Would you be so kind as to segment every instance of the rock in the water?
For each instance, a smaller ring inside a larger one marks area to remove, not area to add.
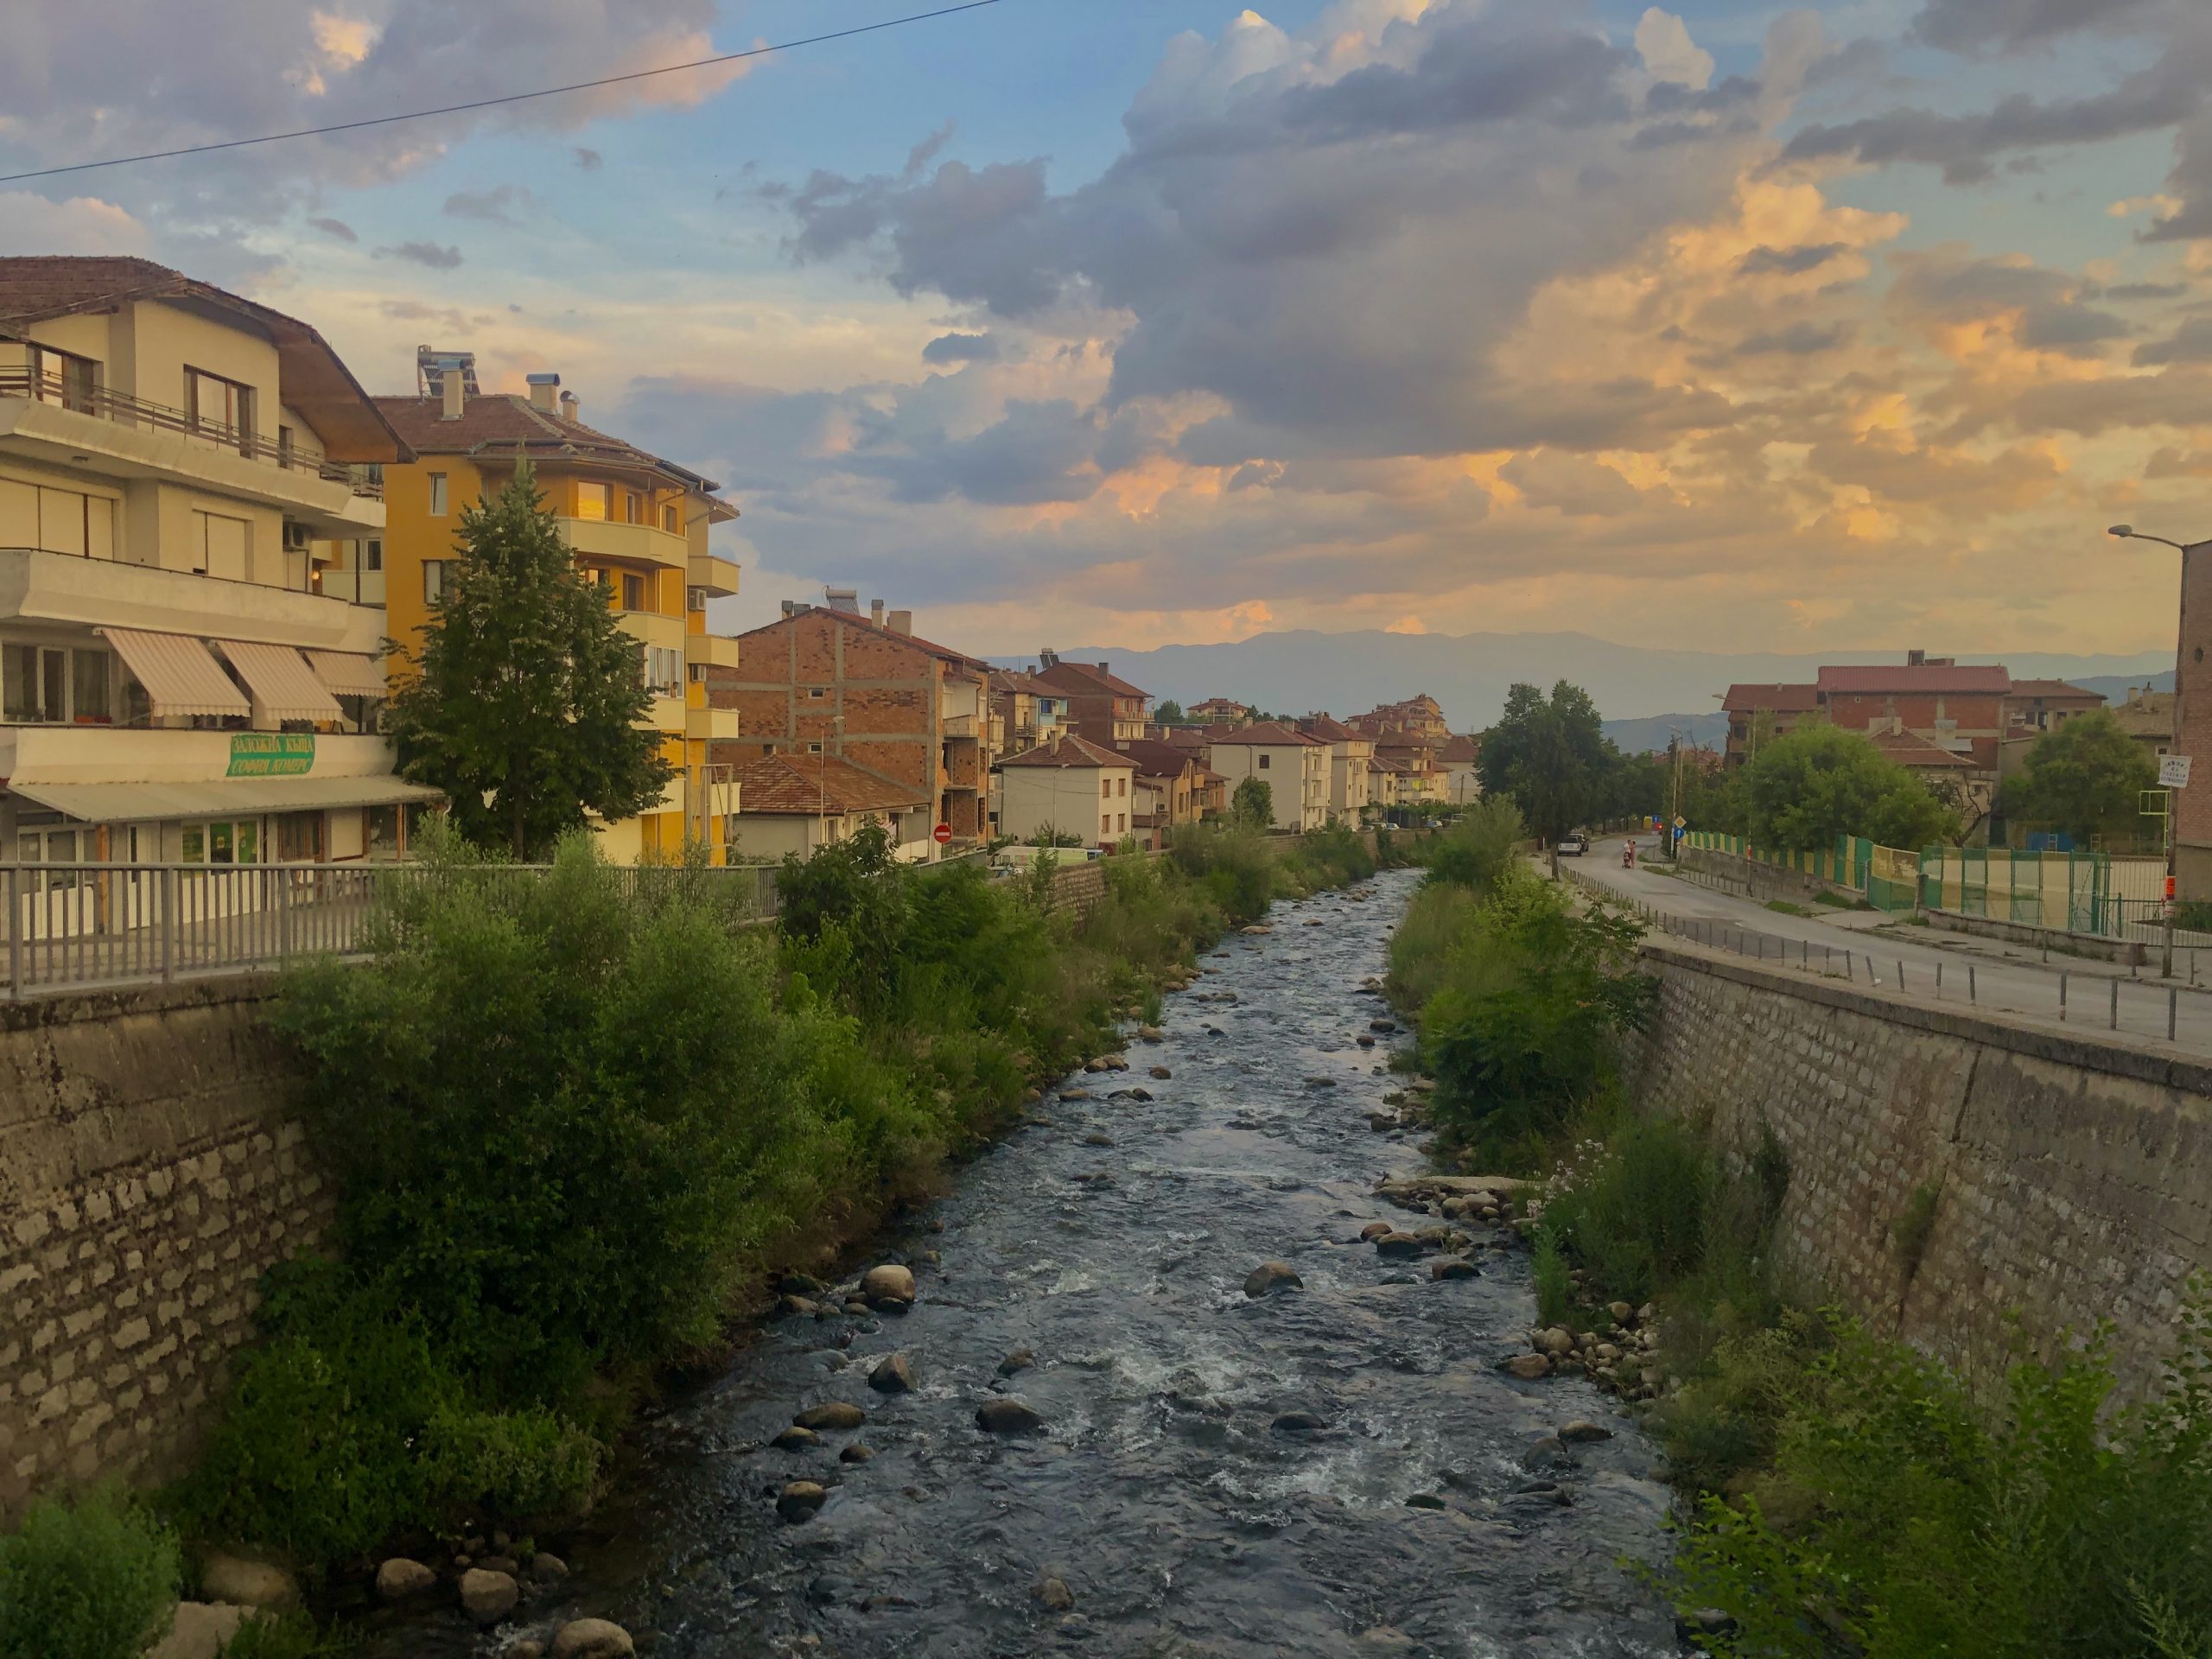
[[[1137,1035],[1141,1042],[1155,1045],[1164,1041],[1164,1033],[1158,1027],[1148,1025],[1140,1027]]]
[[[1302,1280],[1296,1271],[1287,1263],[1278,1261],[1269,1261],[1254,1268],[1244,1281],[1243,1289],[1248,1298],[1261,1298],[1278,1289],[1302,1289]]]
[[[779,1299],[778,1311],[785,1316],[797,1317],[812,1316],[820,1311],[820,1305],[812,1300],[795,1294],[785,1294]]]
[[[1033,1589],[1033,1595],[1044,1606],[1051,1611],[1065,1611],[1075,1606],[1075,1598],[1071,1590],[1064,1580],[1056,1576],[1047,1576],[1040,1579]]]
[[[1433,1510],[1442,1510],[1448,1507],[1446,1500],[1440,1495],[1429,1493],[1416,1493],[1409,1496],[1406,1500],[1407,1507]]]
[[[1034,1357],[1032,1351],[1024,1348],[1013,1351],[1003,1358],[997,1368],[998,1374],[1002,1376],[1009,1376],[1034,1365]]]
[[[540,1551],[532,1555],[528,1575],[540,1584],[557,1584],[568,1577],[569,1568],[564,1560],[550,1552]]]
[[[534,1639],[524,1639],[510,1644],[501,1650],[500,1659],[544,1659],[546,1649],[543,1643]]]
[[[1291,1411],[1280,1414],[1271,1421],[1270,1431],[1278,1433],[1303,1433],[1315,1432],[1326,1427],[1326,1420],[1316,1414],[1302,1411]]]
[[[210,1601],[248,1607],[271,1608],[292,1605],[298,1600],[298,1587],[289,1574],[279,1567],[224,1554],[210,1554],[203,1560],[200,1585]]]
[[[869,1386],[877,1392],[893,1394],[911,1392],[916,1385],[913,1367],[904,1353],[892,1353],[880,1362],[870,1373]]]
[[[1392,1223],[1378,1220],[1366,1224],[1361,1231],[1360,1237],[1363,1242],[1372,1242],[1391,1234],[1396,1230]]]
[[[792,1426],[784,1429],[772,1439],[770,1444],[779,1450],[794,1451],[812,1449],[820,1444],[820,1437],[812,1430],[803,1427]]]
[[[1249,937],[1262,937],[1271,934],[1273,928],[1264,925],[1250,925],[1240,930],[1243,935]]]
[[[858,1428],[866,1421],[866,1414],[859,1406],[845,1402],[830,1402],[805,1409],[793,1419],[796,1427],[817,1432],[827,1431],[843,1432]]]
[[[1115,1144],[1111,1137],[1102,1132],[1094,1132],[1084,1137],[1083,1144],[1089,1147],[1111,1148]]]
[[[169,1630],[162,1641],[149,1650],[144,1659],[217,1659],[222,1649],[234,1640],[251,1610],[243,1605],[226,1603],[181,1602],[176,1605]]]
[[[911,1305],[916,1298],[916,1285],[913,1274],[909,1268],[899,1264],[884,1264],[869,1268],[859,1282],[861,1298],[878,1308],[894,1305],[901,1307]]]
[[[1569,1444],[1601,1442],[1612,1438],[1612,1430],[1586,1421],[1578,1420],[1568,1423],[1558,1431],[1558,1440]]]
[[[1573,1335],[1562,1327],[1554,1326],[1545,1330],[1537,1338],[1535,1345],[1540,1351],[1555,1357],[1571,1352],[1575,1345]]]
[[[975,1419],[981,1428],[995,1434],[1015,1435],[1034,1432],[1043,1427],[1044,1420],[1040,1414],[1015,1396],[1006,1396],[987,1402],[977,1409]]]
[[[1535,1380],[1548,1376],[1552,1364],[1547,1355],[1532,1352],[1515,1355],[1504,1363],[1503,1368],[1509,1374],[1523,1380]]]
[[[857,1465],[869,1460],[874,1454],[871,1447],[859,1442],[851,1442],[842,1448],[839,1455],[841,1463]]]
[[[461,1605],[472,1619],[480,1625],[494,1625],[512,1611],[519,1598],[519,1586],[512,1574],[475,1567],[463,1573],[459,1585]]]
[[[1398,1027],[1395,1020],[1385,1018],[1378,1018],[1370,1021],[1370,1032],[1382,1033],[1395,1033]]]
[[[375,1584],[378,1595],[386,1602],[400,1600],[430,1588],[437,1582],[437,1574],[428,1566],[408,1558],[395,1557],[385,1560],[378,1569]]]
[[[635,1649],[629,1633],[621,1626],[603,1619],[588,1618],[565,1624],[554,1638],[549,1659],[631,1659]]]
[[[784,1274],[779,1281],[778,1289],[784,1294],[804,1297],[817,1296],[827,1287],[823,1281],[812,1275],[799,1272],[791,1272]]]
[[[1478,1270],[1474,1263],[1462,1257],[1452,1256],[1441,1258],[1433,1263],[1431,1268],[1432,1279],[1438,1281],[1471,1279],[1478,1276]]]
[[[828,1494],[826,1489],[818,1483],[809,1481],[794,1481],[785,1485],[777,1498],[777,1511],[786,1523],[798,1524],[811,1518],[825,1503]]]
[[[1547,1435],[1534,1441],[1524,1452],[1522,1459],[1522,1468],[1533,1473],[1572,1469],[1573,1460],[1558,1437]]]
[[[1154,1065],[1149,1068],[1148,1075],[1156,1080],[1170,1080],[1172,1077],[1171,1069],[1165,1065]]]
[[[1415,1236],[1391,1230],[1378,1236],[1374,1240],[1378,1254],[1385,1258],[1402,1259],[1420,1255],[1424,1247],[1422,1241]]]
[[[1376,1039],[1371,1034],[1363,1033],[1355,1039],[1359,1047],[1370,1049],[1376,1046]]]

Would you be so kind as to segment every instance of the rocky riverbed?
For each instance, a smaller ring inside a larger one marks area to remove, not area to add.
[[[1651,1447],[1586,1376],[1524,1376],[1535,1314],[1525,1255],[1505,1247],[1514,1194],[1503,1186],[1377,1189],[1421,1167],[1387,1061],[1403,1038],[1369,990],[1415,875],[1389,872],[1357,891],[1277,907],[1270,930],[1233,935],[1122,1058],[1047,1093],[1031,1124],[960,1173],[952,1194],[887,1238],[841,1283],[790,1282],[780,1313],[721,1378],[657,1414],[587,1535],[557,1541],[570,1576],[488,1631],[471,1630],[460,1611],[423,1616],[376,1642],[378,1654],[501,1654],[589,1614],[614,1620],[659,1659],[799,1655],[960,1659],[1060,1653],[1169,1659],[1389,1654],[1544,1659],[1677,1654],[1671,1617],[1618,1561],[1662,1556],[1668,1498]]]

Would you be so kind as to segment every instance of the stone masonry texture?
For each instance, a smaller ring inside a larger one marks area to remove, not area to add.
[[[240,980],[0,1005],[0,1526],[19,1514],[30,1496],[112,1478],[161,1480],[182,1467],[232,1351],[249,1338],[258,1279],[268,1266],[314,1243],[330,1220],[333,1195],[308,1161],[302,1128],[287,1109],[294,1084],[284,1053],[260,1021],[267,981]]]
[[[2139,1394],[2155,1382],[2190,1274],[2212,1263],[2212,1066],[2146,1045],[2052,1033],[1992,1016],[1910,1006],[1885,994],[1782,973],[1671,944],[1646,944],[1643,955],[1662,990],[1658,1016],[1631,1056],[1630,1083],[1644,1109],[1708,1118],[1728,1155],[1746,1165],[1770,1130],[1786,1152],[1791,1178],[1778,1224],[1778,1258],[1803,1293],[1838,1300],[1875,1329],[1945,1358],[1982,1389],[1995,1387],[2017,1344],[2045,1357],[2108,1320],[2123,1393]],[[1933,1228],[1914,1268],[1891,1230],[1923,1185],[1936,1192]]]

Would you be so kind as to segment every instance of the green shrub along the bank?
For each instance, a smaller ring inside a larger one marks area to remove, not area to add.
[[[181,1556],[175,1537],[162,1523],[112,1491],[99,1491],[73,1505],[51,1499],[33,1503],[15,1535],[0,1535],[0,1659],[135,1659],[168,1629],[181,1577]]]
[[[1605,1329],[1609,1304],[1654,1305],[1661,1388],[1648,1412],[1683,1504],[1675,1559],[1650,1573],[1685,1611],[1706,1609],[1704,1645],[1745,1659],[2206,1659],[2212,1655],[2212,1293],[2200,1287],[2185,1315],[2180,1351],[2151,1404],[2115,1409],[2111,1370],[2099,1342],[2017,1363],[1995,1399],[1916,1350],[1868,1332],[1779,1272],[1772,1243],[1790,1178],[1786,1152],[1770,1132],[1726,1155],[1696,1118],[1647,1119],[1628,1109],[1615,1078],[1612,1043],[1642,1017],[1638,994],[1618,987],[1632,934],[1602,917],[1568,921],[1559,895],[1531,893],[1510,818],[1472,813],[1435,847],[1429,880],[1393,944],[1389,991],[1418,1020],[1422,1062],[1433,1071],[1444,1149],[1542,1179],[1532,1230],[1539,1317],[1573,1330]],[[1931,1185],[1916,1191],[1891,1231],[1900,1278],[1916,1268],[1942,1200]]]
[[[1112,1045],[1117,1018],[1157,1010],[1160,983],[1234,924],[1256,920],[1274,900],[1371,874],[1376,861],[1349,830],[1275,838],[1231,827],[1179,836],[1171,857],[1107,861],[1104,898],[1084,920],[1054,905],[1050,866],[997,883],[975,867],[915,870],[874,830],[784,871],[778,925],[745,927],[716,872],[689,868],[610,869],[581,836],[562,844],[550,874],[525,876],[443,839],[431,845],[432,879],[393,882],[381,897],[366,964],[305,966],[286,979],[273,1018],[306,1071],[302,1107],[315,1155],[339,1186],[339,1217],[325,1255],[291,1261],[268,1276],[257,1326],[195,1470],[164,1497],[188,1536],[278,1549],[311,1573],[362,1560],[380,1546],[504,1521],[518,1531],[556,1528],[588,1504],[631,1403],[658,1370],[707,1361],[775,1266],[818,1263],[1020,1112],[1026,1090]]]

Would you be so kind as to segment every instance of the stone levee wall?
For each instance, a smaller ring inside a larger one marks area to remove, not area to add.
[[[145,991],[78,996],[0,1006],[0,1525],[35,1494],[112,1478],[160,1479],[181,1468],[229,1354],[249,1337],[257,1283],[268,1266],[314,1241],[329,1219],[333,1195],[308,1162],[301,1128],[288,1111],[292,1079],[282,1050],[260,1022],[269,981],[246,978]]]
[[[2042,1353],[2109,1319],[2124,1388],[2141,1390],[2172,1344],[2179,1302],[2191,1273],[2212,1263],[2212,1066],[2144,1044],[2053,1033],[1984,1016],[1908,1005],[1883,993],[1805,979],[1675,944],[1651,943],[1644,955],[1661,987],[1660,1014],[1631,1058],[1632,1085],[1646,1109],[1709,1114],[1726,1148],[1747,1160],[1770,1128],[1787,1152],[1791,1179],[1778,1230],[1784,1262],[1816,1293],[1834,1296],[1878,1329],[1941,1356],[1982,1382],[1993,1381],[2017,1335]],[[1892,1232],[1923,1186],[1936,1192],[1933,1222],[1916,1264]]]

